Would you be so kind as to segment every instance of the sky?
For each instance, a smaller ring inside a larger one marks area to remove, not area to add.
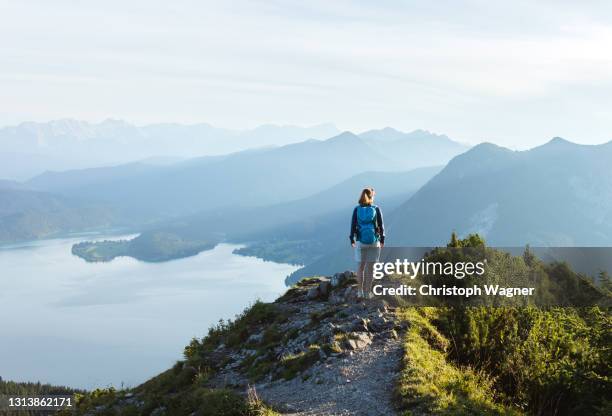
[[[152,1],[106,0],[102,2],[65,1],[0,0],[0,126],[70,117],[95,122],[114,117],[139,124],[162,122],[203,123],[234,129],[252,128],[263,123],[310,125],[332,121],[341,129],[357,132],[389,126],[402,130],[426,129],[468,143],[488,141],[516,149],[529,148],[559,136],[580,143],[600,143],[612,140],[612,2],[580,1],[368,1],[318,0],[306,1]]]

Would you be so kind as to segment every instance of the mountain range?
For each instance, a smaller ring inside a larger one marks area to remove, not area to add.
[[[184,158],[170,156],[152,157],[118,165],[46,172],[26,181],[2,180],[0,184],[5,196],[2,204],[9,206],[9,199],[21,200],[21,212],[13,211],[3,216],[4,242],[58,235],[68,231],[78,231],[77,223],[85,230],[103,224],[110,226],[131,224],[130,232],[139,229],[153,231],[166,228],[184,233],[190,230],[206,230],[217,237],[239,234],[247,238],[257,229],[272,228],[311,216],[318,216],[336,211],[344,204],[351,205],[360,186],[381,184],[384,196],[396,195],[396,203],[425,183],[439,168],[404,173],[434,161],[436,165],[444,165],[450,156],[464,151],[467,147],[442,136],[419,130],[408,134],[387,128],[357,135],[345,132],[325,140],[310,139],[281,146],[262,147],[226,154]],[[80,147],[99,142],[104,135],[110,143],[129,142],[128,135],[132,134],[134,142],[142,141],[148,128],[137,128],[122,122],[109,121],[95,125],[65,120],[46,124],[24,123],[18,128],[5,128],[2,134],[16,138],[21,130],[28,131],[29,137],[20,145],[60,152],[74,145],[74,154],[78,154]],[[281,130],[269,126],[258,130],[277,142],[290,142],[294,139],[275,137]],[[175,125],[155,126],[162,131],[180,128]],[[84,217],[77,213],[86,201],[88,208]],[[16,215],[28,215],[29,219],[16,221]],[[100,206],[100,212],[94,216],[89,210]],[[78,217],[91,219],[88,223],[74,221]],[[248,215],[258,216],[264,220],[250,221]],[[103,157],[92,149],[89,157]],[[182,126],[179,130],[195,131]],[[99,215],[104,209],[109,215]],[[299,208],[312,205],[317,208]]]
[[[339,132],[332,123],[308,127],[265,125],[249,130],[242,131],[217,128],[205,123],[192,124],[162,123],[138,126],[120,120],[108,119],[98,123],[92,123],[70,119],[61,119],[44,123],[28,122],[0,129],[0,158],[3,162],[0,166],[0,178],[24,180],[48,170],[63,170],[115,165],[158,156],[177,159],[208,155],[224,154],[256,147],[282,145],[310,139],[325,139]]]
[[[447,241],[450,230],[456,230],[459,234],[478,233],[492,245],[505,246],[530,244],[534,246],[612,246],[612,142],[599,145],[583,145],[572,143],[560,138],[555,138],[546,144],[527,151],[513,151],[488,143],[483,143],[452,159],[444,169],[394,212],[389,221],[390,244],[427,246]]]
[[[408,199],[386,214],[387,246],[427,247],[444,245],[453,230],[462,236],[472,233],[480,234],[489,245],[503,247],[521,247],[525,245],[552,247],[579,246],[612,246],[612,171],[609,167],[612,161],[612,142],[599,145],[579,145],[557,137],[544,145],[525,151],[514,151],[488,143],[483,143],[454,158],[436,175]],[[334,270],[354,267],[351,252],[346,242],[329,241],[324,243],[328,249],[328,255],[317,258],[288,278],[290,284],[304,276],[326,274]],[[302,240],[304,236],[294,235],[296,241]]]
[[[325,140],[312,139],[274,147],[263,147],[226,154],[198,157],[185,160],[159,159],[143,160],[115,166],[44,173],[24,182],[2,181],[5,207],[11,198],[21,201],[21,211],[0,209],[5,230],[20,214],[46,216],[81,208],[86,200],[88,208],[106,207],[112,215],[98,215],[104,224],[130,223],[150,235],[166,233],[188,240],[249,242],[245,251],[265,258],[303,263],[310,255],[309,274],[322,271],[327,256],[346,245],[348,214],[360,189],[368,184],[376,187],[385,213],[389,245],[427,246],[443,244],[454,229],[459,235],[478,233],[491,245],[504,246],[530,244],[534,246],[611,245],[612,240],[612,174],[609,167],[612,156],[612,142],[593,146],[575,144],[559,138],[527,151],[513,151],[486,142],[470,149],[446,137],[419,130],[407,134],[386,128],[358,134],[344,132]],[[24,232],[23,235],[49,235],[44,232]],[[419,168],[428,164],[444,168]],[[266,246],[275,247],[275,255]],[[63,211],[52,207],[68,207]]]
[[[410,134],[397,133],[393,139],[376,139],[375,132],[368,132],[366,139],[347,131],[326,140],[310,140],[278,147],[243,151],[226,155],[202,157],[162,166],[139,162],[113,167],[45,173],[25,182],[30,188],[69,196],[87,198],[112,205],[131,218],[150,221],[219,210],[265,206],[307,197],[339,183],[355,175],[369,171],[405,171],[424,166],[424,162],[435,161],[437,166],[446,163],[448,153],[460,154],[466,147],[441,136],[430,134],[431,141],[418,152],[399,152],[394,150],[401,146],[409,148],[415,138]],[[423,141],[424,132],[417,140]]]

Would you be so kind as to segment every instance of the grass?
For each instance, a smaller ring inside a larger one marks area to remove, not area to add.
[[[78,395],[77,406],[74,411],[63,411],[59,415],[80,415],[91,414],[92,410],[96,409],[96,414],[119,416],[141,416],[148,415],[156,409],[166,409],[160,414],[167,415],[187,416],[194,414],[201,416],[278,416],[278,414],[251,393],[245,397],[230,389],[216,389],[203,386],[197,380],[190,377],[186,377],[183,366],[177,364],[172,368],[152,379],[135,389],[130,390],[138,399],[143,401],[144,405],[140,407],[122,402],[127,391],[118,391],[112,388],[104,389],[97,389],[88,393]]]
[[[339,308],[333,307],[331,307],[319,312],[313,312],[310,314],[310,318],[313,325],[319,324],[322,321],[333,316],[338,312]]]
[[[487,377],[468,368],[460,368],[447,361],[446,352],[449,342],[429,321],[435,317],[435,308],[405,308],[401,314],[402,319],[408,320],[411,324],[405,337],[405,350],[402,368],[396,391],[404,415],[419,414],[424,412],[440,415],[519,415],[517,411],[498,404],[493,400],[495,394]]]
[[[321,347],[317,345],[310,345],[307,351],[284,357],[281,361],[282,370],[280,373],[279,378],[289,380],[293,378],[310,367],[320,359],[320,353],[319,351]]]
[[[194,339],[185,349],[184,355],[189,360],[195,360],[208,352],[213,350],[220,345],[224,344],[229,347],[235,347],[244,343],[254,332],[259,325],[279,323],[286,321],[288,317],[280,312],[276,304],[257,301],[254,304],[247,308],[233,320],[220,320],[218,324],[210,328],[206,337],[201,340]]]
[[[222,343],[228,348],[245,346],[251,334],[262,333],[261,340],[251,341],[247,344],[257,351],[242,363],[242,368],[252,378],[260,378],[270,372],[275,361],[271,352],[287,335],[279,330],[278,324],[288,320],[288,314],[280,311],[278,305],[257,301],[233,320],[223,321],[209,329],[208,336],[202,339],[193,339],[184,351],[185,360],[177,362],[173,367],[131,390],[100,389],[80,395],[78,401],[78,409],[70,415],[90,414],[93,409],[99,408],[96,414],[123,416],[147,416],[157,409],[165,409],[160,415],[188,416],[194,414],[202,416],[272,416],[279,415],[254,396],[245,397],[230,389],[210,388],[207,384],[219,367],[224,365],[218,354],[218,348]],[[144,405],[140,407],[125,402],[125,395],[128,391]],[[297,366],[297,361],[289,367]]]

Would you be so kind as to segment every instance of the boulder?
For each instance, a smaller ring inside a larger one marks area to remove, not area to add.
[[[350,350],[356,350],[361,349],[371,344],[372,340],[368,333],[364,332],[352,332],[349,338],[346,339],[344,343],[346,348]]]
[[[316,287],[310,288],[307,293],[307,299],[312,300],[316,299],[319,295],[319,288],[317,285]]]
[[[329,294],[330,288],[331,285],[329,280],[324,280],[319,284],[318,288],[319,290],[319,294],[322,296],[326,296]]]
[[[393,326],[393,323],[390,323],[386,318],[377,316],[370,319],[368,327],[370,331],[375,332],[380,332]]]
[[[339,304],[344,302],[344,298],[342,293],[339,293],[335,291],[333,291],[329,296],[328,301],[329,303],[334,304]]]
[[[362,331],[366,332],[369,331],[368,324],[368,320],[365,319],[360,317],[356,317],[353,321],[352,323],[352,327],[353,331]]]
[[[352,339],[346,339],[344,343],[346,348],[350,350],[355,350],[358,348],[356,340]]]
[[[354,334],[357,334],[355,335],[356,339],[354,340],[358,349],[364,348],[372,343],[372,340],[368,334],[364,332],[359,332]]]
[[[257,334],[253,334],[247,339],[247,343],[251,343],[258,344],[263,340],[263,333],[255,333]]]
[[[354,288],[349,286],[344,290],[343,297],[346,302],[351,302],[356,301],[357,297],[357,293],[355,289]]]

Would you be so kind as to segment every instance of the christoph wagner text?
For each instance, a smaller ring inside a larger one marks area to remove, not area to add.
[[[424,275],[438,275],[453,276],[458,279],[462,279],[467,276],[482,276],[485,272],[485,268],[486,260],[479,262],[434,262],[422,260],[415,262],[404,259],[405,260],[396,259],[396,262],[377,262],[373,263],[373,275],[374,279],[382,279],[385,275],[400,274],[408,276],[413,279],[420,273]]]
[[[468,298],[472,296],[482,296],[483,290],[480,286],[466,287],[446,286],[436,287],[429,285],[421,285],[418,289],[418,293],[422,296],[460,296]],[[484,293],[488,296],[503,296],[507,297],[522,296],[532,296],[535,288],[531,287],[501,287],[498,285],[484,285]],[[381,285],[376,285],[372,288],[375,296],[415,296],[417,293],[417,288],[412,286],[404,285],[397,287],[384,287]]]

